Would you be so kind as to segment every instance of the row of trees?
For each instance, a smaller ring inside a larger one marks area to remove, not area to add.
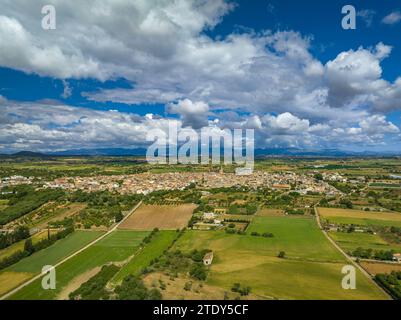
[[[273,233],[267,232],[262,233],[262,234],[258,232],[255,232],[255,231],[251,233],[251,236],[260,237],[270,238],[274,237]]]
[[[69,300],[110,300],[110,292],[105,288],[108,282],[120,269],[120,268],[113,264],[110,265],[106,265],[102,267],[101,271],[84,283],[76,290],[69,294]]]
[[[369,249],[365,249],[361,247],[359,247],[352,252],[352,256],[360,258],[365,259],[386,260],[391,261],[393,258],[394,251],[392,250],[387,251],[381,250],[374,250],[370,248]]]
[[[0,260],[0,270],[5,268],[16,263],[22,259],[31,255],[35,252],[42,250],[48,247],[53,244],[58,240],[64,238],[68,235],[75,231],[73,227],[70,227],[51,235],[49,233],[47,239],[43,239],[38,242],[34,244],[31,238],[28,238],[25,242],[24,246],[24,250],[20,250],[9,256]]]
[[[0,234],[0,249],[3,249],[21,240],[26,239],[30,237],[29,228],[25,226],[18,226],[13,232],[2,234]]]

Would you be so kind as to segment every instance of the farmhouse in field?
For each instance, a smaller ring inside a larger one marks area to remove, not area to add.
[[[401,253],[397,253],[393,254],[393,260],[399,263],[401,263]]]
[[[213,260],[213,252],[210,252],[206,253],[203,259],[204,266],[205,265],[211,265]]]

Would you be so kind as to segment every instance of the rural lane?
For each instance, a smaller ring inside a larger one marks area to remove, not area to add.
[[[317,209],[315,205],[314,207],[314,211],[316,218],[317,223],[322,232],[325,236],[336,249],[350,262],[361,271],[363,275],[365,275],[369,280],[370,281],[390,299],[393,300],[391,296],[381,287],[372,279],[371,275],[356,262],[340,247],[337,244],[328,234],[324,229],[321,224],[320,217]]]
[[[138,209],[138,207],[142,204],[141,200],[130,212],[123,217],[124,218],[104,234],[82,248],[62,260],[53,266],[56,268],[68,260],[79,254],[93,245],[106,237],[117,229],[119,225],[125,221],[132,213]],[[11,296],[17,292],[24,287],[32,283],[43,276],[40,272],[39,274],[10,291],[1,297],[0,296],[0,300],[4,300]]]

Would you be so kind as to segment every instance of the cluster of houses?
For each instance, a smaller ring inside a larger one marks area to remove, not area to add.
[[[16,175],[8,177],[1,178],[0,180],[0,189],[4,188],[3,187],[20,185],[23,184],[32,184],[35,178],[36,177],[27,177]]]
[[[260,171],[255,171],[250,175],[238,175],[234,173],[214,172],[194,172],[144,173],[128,175],[97,176],[83,177],[73,177],[59,178],[44,184],[44,188],[60,188],[68,190],[83,190],[88,192],[109,190],[125,193],[145,194],[160,190],[178,190],[183,189],[194,183],[203,188],[216,188],[240,186],[245,186],[256,189],[260,187],[268,187],[273,189],[286,191],[291,190],[293,185],[298,193],[316,192],[323,192],[327,194],[334,194],[339,192],[327,183],[323,181],[316,181],[312,175],[299,175],[292,172],[275,173],[271,173]]]

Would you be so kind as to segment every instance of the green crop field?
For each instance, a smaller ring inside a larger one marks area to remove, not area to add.
[[[41,272],[43,266],[48,265],[53,265],[60,261],[67,256],[75,252],[100,236],[104,232],[96,231],[77,231],[65,238],[58,241],[53,245],[36,253],[31,256],[24,259],[6,269],[7,270],[18,272],[31,272],[36,273]]]
[[[43,290],[41,286],[41,279],[38,280],[23,288],[11,297],[11,299],[23,300],[42,299],[56,299],[66,286],[78,276],[95,268],[111,262],[117,262],[124,261],[134,253],[136,249],[148,232],[124,231],[115,231],[100,241],[64,263],[56,268],[56,290]]]
[[[21,260],[15,264],[5,269],[0,272],[0,280],[1,294],[3,294],[18,286],[21,282],[21,278],[25,281],[30,278],[41,272],[43,266],[48,265],[54,265],[60,261],[83,247],[100,236],[103,232],[89,231],[77,231],[63,239],[60,240],[51,246],[40,251],[28,257]],[[11,279],[15,279],[15,281],[10,281]]]
[[[254,240],[269,246],[266,249],[270,254],[275,256],[281,250],[286,252],[287,257],[294,259],[304,259],[320,261],[343,261],[342,255],[327,241],[322,233],[318,228],[315,220],[311,217],[264,217],[256,216],[246,231],[249,234],[254,231],[260,233],[268,232],[273,233],[274,238],[262,239],[258,238]]]
[[[351,233],[339,232],[330,232],[330,237],[337,242],[340,247],[349,252],[361,247],[366,249],[370,248],[374,250],[390,250],[401,251],[401,245],[390,244],[383,239],[378,235],[371,234],[367,233],[359,233],[355,232]]]
[[[173,248],[187,252],[194,249],[211,249],[214,253],[214,260],[207,280],[208,284],[221,287],[229,291],[233,284],[237,282],[252,288],[252,293],[263,298],[294,299],[385,299],[385,295],[357,270],[357,290],[342,290],[341,281],[344,276],[341,272],[342,267],[347,264],[344,257],[331,245],[318,228],[314,219],[302,217],[255,217],[247,231],[247,235],[226,234],[222,231],[188,231],[179,239]],[[256,237],[249,234],[254,231],[259,233],[270,232],[274,234],[273,238]],[[286,255],[285,259],[276,258],[279,251],[285,251]]]
[[[6,208],[8,204],[8,200],[6,200],[0,199],[0,210],[2,210]]]
[[[116,284],[122,281],[127,275],[132,274],[138,274],[141,270],[149,265],[152,260],[160,256],[172,243],[172,242],[179,234],[175,231],[159,231],[154,237],[149,244],[146,245],[143,249],[139,250],[137,254],[125,265],[122,268],[116,275],[113,280],[113,283]]]

